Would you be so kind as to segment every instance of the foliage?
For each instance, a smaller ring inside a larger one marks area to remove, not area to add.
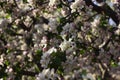
[[[108,0],[100,2],[97,0],[40,0],[0,0],[0,80],[120,80],[120,34],[120,5],[119,1],[115,0]]]

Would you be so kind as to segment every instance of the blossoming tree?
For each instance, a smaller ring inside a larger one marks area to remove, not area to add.
[[[120,80],[120,34],[120,4],[119,0],[0,0],[0,80]]]

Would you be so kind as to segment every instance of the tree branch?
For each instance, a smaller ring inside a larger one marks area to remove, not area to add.
[[[16,1],[17,0],[13,0],[16,7],[19,9],[18,5]]]
[[[34,76],[38,74],[38,72],[25,71],[23,70],[19,72],[21,73],[19,74],[30,76]]]
[[[97,11],[95,12],[102,14],[103,13],[108,16],[111,17],[116,24],[117,25],[119,25],[119,20],[116,12],[111,9],[107,4],[104,4],[104,6],[100,6],[102,7],[96,5],[90,0],[84,0],[87,6],[93,5],[91,6],[93,6],[93,11]]]

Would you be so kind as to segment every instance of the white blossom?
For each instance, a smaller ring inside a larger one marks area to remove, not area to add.
[[[59,0],[50,0],[49,5],[49,6],[53,6],[57,4]]]
[[[66,40],[63,41],[59,46],[62,51],[66,51],[67,49],[67,52],[71,51],[77,46],[73,43],[75,42],[70,41],[73,39],[71,37],[68,41]],[[74,45],[73,46],[73,44],[74,44]]]
[[[93,22],[91,22],[91,24],[93,27],[97,27],[99,25],[100,21],[100,17],[101,18],[98,14],[98,17],[97,15]]]
[[[57,74],[55,73],[54,69],[51,69],[51,71],[48,67],[48,69],[41,70],[43,71],[37,75],[36,80],[51,80],[49,79],[54,80],[57,78]]]
[[[48,26],[49,24],[49,31],[53,32],[54,33],[58,32],[57,31],[58,22],[57,21],[55,18],[50,18],[49,21]]]
[[[5,27],[7,27],[8,23],[9,23],[7,19],[0,19],[0,28]]]
[[[47,68],[48,65],[50,60],[50,56],[53,52],[57,52],[56,48],[52,47],[54,48],[50,48],[47,52],[43,53],[43,54],[40,61],[42,67]]]
[[[4,66],[3,62],[4,64],[4,58],[3,57],[5,56],[1,55],[0,56],[0,65],[3,66]]]
[[[87,73],[89,74],[83,75],[82,74],[83,80],[88,80],[88,79],[92,80],[96,80],[92,74],[91,73]]]
[[[75,2],[71,4],[70,8],[72,9],[72,13],[73,12],[77,9],[78,9],[84,5],[84,1],[82,0],[75,0]]]
[[[44,30],[41,24],[35,24],[35,26],[34,26],[37,31],[39,34],[43,34]]]

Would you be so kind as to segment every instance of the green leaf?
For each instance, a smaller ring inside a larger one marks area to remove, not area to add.
[[[5,63],[8,67],[9,64],[9,61],[6,60]]]
[[[84,68],[84,70],[82,70],[82,74],[85,75],[87,74],[87,72]]]
[[[28,1],[27,0],[23,0],[23,3],[28,3]]]
[[[8,14],[5,16],[7,19],[11,17],[11,16],[12,15]]]
[[[59,66],[57,70],[57,72],[59,75],[63,75],[63,72],[64,70],[62,66]]]
[[[8,77],[4,76],[3,80],[7,80],[7,78]]]
[[[118,65],[115,61],[111,60],[111,66],[113,67],[117,67]]]
[[[51,61],[49,65],[50,68],[54,68],[56,70],[60,68],[61,67],[61,63],[65,61],[66,60],[66,56],[65,53],[61,52],[57,52],[59,53],[52,53],[51,57]]]
[[[99,77],[98,75],[97,80],[102,80],[100,76]]]
[[[8,54],[12,51],[10,49],[7,49],[6,53]]]
[[[85,52],[85,50],[81,49],[80,52],[80,54],[84,54]]]
[[[37,49],[36,54],[40,55],[38,54],[42,54],[42,50],[38,50]]]
[[[41,72],[40,71],[37,65],[35,63],[35,69],[37,72]]]

